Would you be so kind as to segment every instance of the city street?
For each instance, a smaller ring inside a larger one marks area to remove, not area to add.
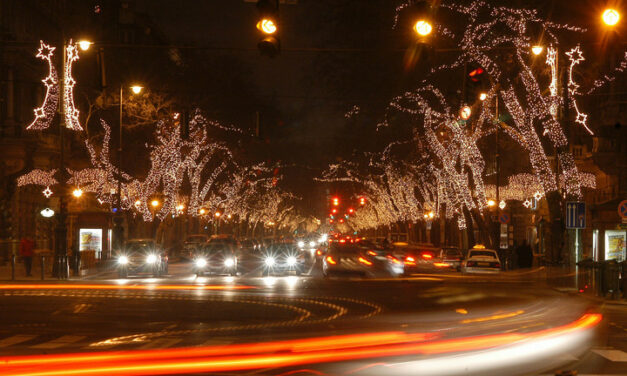
[[[180,348],[207,349],[225,349],[236,344],[264,344],[332,336],[332,343],[342,343],[341,336],[359,334],[375,336],[384,333],[429,334],[428,344],[441,340],[477,338],[508,333],[534,333],[569,324],[587,313],[600,312],[605,317],[594,338],[573,354],[561,349],[555,355],[549,346],[544,349],[552,359],[530,354],[528,359],[540,359],[512,369],[514,360],[485,365],[509,373],[532,374],[549,374],[556,369],[576,369],[581,374],[624,374],[627,358],[627,305],[613,304],[598,305],[587,299],[576,298],[546,286],[544,269],[509,272],[496,276],[463,276],[457,273],[424,274],[394,279],[365,279],[357,276],[323,279],[313,269],[308,276],[259,277],[249,276],[228,277],[224,276],[197,277],[189,273],[189,265],[184,263],[171,264],[170,276],[158,279],[141,277],[119,280],[111,272],[65,283],[29,284],[0,284],[0,301],[3,325],[0,331],[0,350],[2,361],[16,356],[37,355],[26,359],[47,361],[43,354],[71,354],[88,352],[95,354],[132,354],[137,351]],[[307,362],[309,368],[332,373],[369,373],[362,367],[432,359],[437,351],[408,356],[368,357],[367,361],[349,357],[333,362]],[[256,374],[283,374],[294,367],[258,367],[250,371]],[[456,352],[454,340],[443,353],[454,352],[456,356],[473,353],[475,349],[467,343]],[[0,368],[0,374],[26,374],[27,368],[8,368]],[[494,352],[500,340],[495,339],[489,347]],[[59,365],[60,374],[71,364]],[[182,366],[175,373],[192,371]],[[479,374],[485,371],[471,368],[469,372]],[[453,375],[460,370],[450,369]]]

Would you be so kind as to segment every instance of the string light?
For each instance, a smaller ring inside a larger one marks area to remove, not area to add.
[[[48,76],[42,80],[42,81],[46,87],[46,93],[42,105],[34,109],[35,119],[25,128],[28,130],[40,130],[49,128],[50,125],[56,113],[59,97],[58,76],[52,60],[56,48],[46,44],[42,41],[40,41],[40,47],[36,56],[38,58],[45,60],[48,66]]]
[[[74,87],[76,82],[72,76],[72,69],[73,63],[79,59],[78,47],[70,40],[66,47],[66,57],[64,73],[64,90],[63,97],[65,109],[65,126],[70,129],[77,131],[82,130],[79,120],[79,112],[74,103]]]

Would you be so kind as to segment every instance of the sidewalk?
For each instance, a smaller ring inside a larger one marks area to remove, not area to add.
[[[42,281],[41,270],[41,261],[38,259],[34,259],[31,272],[31,276],[27,276],[23,262],[18,259],[16,259],[14,281],[26,281],[33,282]],[[83,269],[82,268],[80,276],[75,276],[70,268],[70,273],[69,280],[81,280],[107,271],[107,267],[95,268]],[[3,264],[0,263],[0,282],[12,281],[12,266],[10,261]],[[52,275],[52,265],[45,265],[44,280],[51,281],[57,281],[58,279]]]

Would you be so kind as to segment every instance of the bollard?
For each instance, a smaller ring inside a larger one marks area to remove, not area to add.
[[[40,256],[41,262],[41,280],[44,280],[45,278],[45,256],[43,255]]]
[[[15,273],[16,261],[16,257],[13,253],[11,260],[11,279],[14,280],[15,280]]]

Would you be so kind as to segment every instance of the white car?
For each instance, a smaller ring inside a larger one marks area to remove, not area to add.
[[[485,249],[484,246],[479,245],[469,250],[467,257],[463,262],[461,266],[461,271],[463,274],[470,273],[499,273],[501,268],[501,264],[496,251],[489,249]]]

